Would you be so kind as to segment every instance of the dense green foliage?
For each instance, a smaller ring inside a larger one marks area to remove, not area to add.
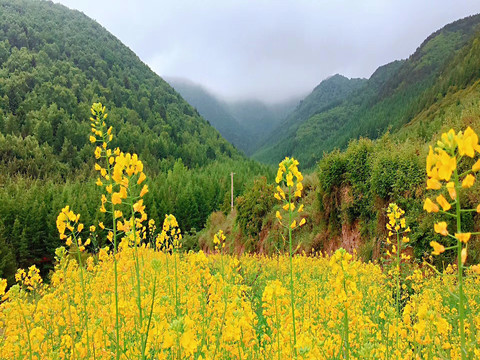
[[[350,95],[357,90],[363,87],[366,81],[365,79],[349,79],[343,76],[337,74],[321,82],[296,108],[278,127],[274,129],[266,141],[254,155],[254,158],[266,162],[273,162],[278,161],[285,157],[296,152],[297,148],[302,145],[298,143],[297,133],[303,124],[315,114],[322,113],[336,107]],[[313,143],[317,140],[313,138]]]
[[[236,200],[237,214],[236,220],[245,236],[254,240],[258,240],[258,236],[261,230],[264,219],[272,208],[276,201],[272,195],[274,192],[274,186],[267,183],[267,179],[263,177],[255,181],[252,187]]]
[[[12,279],[17,266],[26,266],[33,263],[48,265],[53,258],[54,250],[62,244],[55,226],[55,220],[59,212],[66,204],[70,204],[71,208],[82,214],[82,221],[88,224],[97,224],[101,221],[110,222],[98,210],[100,206],[100,191],[93,177],[83,182],[77,181],[57,182],[50,180],[38,180],[13,177],[4,179],[0,184],[0,272],[4,278]],[[144,198],[150,218],[161,224],[166,213],[174,213],[183,232],[193,234],[203,228],[210,213],[220,208],[226,199],[230,200],[230,172],[233,168],[236,173],[234,177],[234,197],[241,195],[245,189],[250,189],[257,174],[269,174],[270,182],[273,178],[273,171],[252,161],[229,160],[222,162],[213,163],[200,169],[190,170],[180,161],[176,162],[172,169],[147,179],[150,191]]]
[[[413,119],[418,113],[437,99],[438,91],[442,94],[448,86],[448,81],[440,74],[455,64],[450,63],[455,56],[460,53],[466,56],[471,49],[470,41],[477,30],[480,19],[480,14],[453,22],[429,36],[410,58],[405,61],[397,61],[381,67],[358,90],[339,98],[339,102],[318,110],[308,115],[308,119],[297,115],[297,129],[272,139],[255,154],[254,158],[267,162],[279,161],[287,152],[296,157],[308,167],[312,167],[321,158],[324,151],[330,151],[336,148],[345,148],[350,140],[364,136],[375,138],[380,136],[388,129],[396,130]],[[457,67],[456,77],[469,71],[471,78],[466,80],[470,82],[477,72],[474,62],[468,62],[465,67]],[[295,124],[295,117],[290,121]]]

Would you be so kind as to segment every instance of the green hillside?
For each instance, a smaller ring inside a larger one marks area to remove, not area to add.
[[[304,162],[310,168],[321,158],[324,151],[330,151],[335,148],[345,148],[350,140],[364,136],[375,138],[379,137],[389,128],[394,130],[409,122],[427,103],[425,99],[426,93],[431,95],[431,89],[440,78],[442,71],[469,41],[478,29],[480,15],[475,15],[455,22],[448,25],[429,36],[408,60],[394,62],[379,68],[361,88],[342,98],[339,104],[315,111],[307,117],[295,116],[290,123],[298,127],[293,131],[285,131],[284,135],[266,143],[253,157],[264,162],[275,162],[286,154],[292,154]],[[288,144],[287,149],[282,145]]]
[[[442,236],[434,232],[433,226],[442,216],[428,213],[423,209],[425,197],[433,194],[427,194],[425,182],[427,177],[425,167],[429,146],[434,146],[442,133],[452,129],[463,132],[469,125],[476,133],[480,133],[480,52],[480,33],[476,32],[437,72],[435,82],[404,110],[405,114],[415,114],[408,123],[389,132],[374,140],[365,138],[351,140],[343,151],[335,150],[324,154],[312,175],[306,177],[304,186],[306,190],[304,216],[308,221],[297,236],[299,246],[307,252],[312,248],[327,252],[342,247],[357,251],[363,259],[377,259],[385,253],[387,233],[386,224],[386,210],[389,203],[395,202],[405,211],[407,222],[411,229],[409,248],[417,260],[431,253],[430,241],[443,241]],[[264,201],[249,200],[255,203],[252,207],[265,210],[265,214],[252,239],[243,228],[231,229],[236,235],[237,247],[247,244],[256,244],[256,249],[266,253],[280,244],[281,229],[275,225],[275,212],[280,208]],[[370,90],[374,80],[380,88],[386,89],[386,84],[399,83],[391,74],[397,74],[405,63],[395,63],[378,69],[368,81]],[[480,201],[480,184],[477,180],[473,187],[461,191],[459,195],[463,207],[475,209]],[[480,240],[474,239],[469,244],[469,263],[477,263],[480,258]],[[480,215],[475,212],[467,212],[462,217],[463,222],[477,231]],[[454,257],[446,255],[435,258],[438,265],[454,262]],[[226,226],[231,222],[240,224],[240,219],[225,219]],[[256,195],[254,185],[244,196]],[[472,166],[471,160],[462,166]],[[217,228],[224,225],[216,223]],[[406,73],[404,78],[411,78]]]
[[[336,106],[341,103],[353,92],[364,87],[366,80],[362,79],[349,79],[343,76],[337,74],[323,81],[313,90],[311,94],[304,99],[271,133],[265,142],[252,157],[264,162],[271,163],[279,162],[277,160],[293,154],[298,145],[295,138],[299,127],[312,116],[325,111]]]
[[[318,193],[319,205],[316,211],[320,212],[318,225],[328,234],[323,238],[342,238],[339,229],[356,227],[364,240],[362,247],[364,255],[371,256],[380,249],[382,239],[386,237],[385,223],[385,209],[389,202],[395,202],[406,210],[407,220],[412,229],[411,245],[417,258],[422,257],[429,249],[429,244],[431,240],[441,241],[441,236],[433,232],[433,224],[439,218],[432,214],[427,214],[422,207],[426,196],[425,183],[426,176],[425,161],[429,147],[434,145],[443,133],[451,129],[463,132],[469,125],[475,132],[480,133],[480,39],[480,33],[476,33],[467,43],[439,72],[438,79],[431,88],[422,95],[416,103],[417,107],[405,110],[418,113],[408,123],[397,130],[374,141],[363,139],[352,141],[344,152],[334,151],[326,155],[319,163],[317,170],[319,181]],[[463,206],[475,208],[480,199],[480,187],[478,182],[471,188],[461,192],[460,196]],[[480,243],[477,239],[470,243],[470,262],[476,262],[480,257]],[[469,213],[462,218],[465,223],[478,228],[479,214]],[[441,258],[437,262],[455,260]]]
[[[0,0],[0,133],[0,166],[10,173],[15,172],[31,176],[52,176],[52,172],[66,176],[86,163],[92,148],[85,135],[89,130],[88,120],[91,103],[97,101],[104,103],[118,123],[117,132],[118,146],[137,153],[148,162],[150,171],[159,172],[165,162],[172,164],[174,159],[181,158],[187,166],[199,166],[223,157],[238,157],[238,153],[186,102],[164,81],[139,60],[135,54],[98,24],[79,12],[46,1]],[[36,156],[39,161],[33,161]]]

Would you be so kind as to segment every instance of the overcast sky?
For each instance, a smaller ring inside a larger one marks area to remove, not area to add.
[[[186,78],[202,85],[216,94],[228,99],[256,98],[269,102],[279,101],[308,92],[326,77],[338,73],[351,77],[369,77],[378,66],[410,56],[426,37],[449,22],[480,12],[480,1],[474,0],[225,0],[59,0],[62,4],[81,11],[101,24],[129,47],[160,76]]]

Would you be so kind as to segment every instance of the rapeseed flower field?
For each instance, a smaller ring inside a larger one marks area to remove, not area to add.
[[[100,173],[96,183],[105,191],[99,202],[99,210],[111,216],[111,224],[82,224],[80,215],[66,204],[58,216],[56,226],[66,245],[56,250],[56,265],[48,283],[44,282],[35,266],[16,272],[17,284],[7,290],[6,280],[0,280],[0,359],[195,359],[479,359],[480,352],[480,270],[478,265],[465,266],[470,237],[477,234],[464,229],[460,215],[462,211],[480,211],[480,209],[463,209],[457,193],[472,186],[480,163],[474,159],[480,149],[476,135],[470,128],[463,133],[449,132],[430,154],[427,162],[428,188],[438,194],[434,201],[426,199],[425,209],[454,221],[457,229],[450,235],[447,222],[439,221],[434,228],[447,239],[445,243],[432,242],[433,255],[450,250],[457,251],[459,261],[440,272],[430,264],[414,265],[404,252],[410,229],[404,218],[404,211],[395,204],[388,206],[387,243],[386,264],[366,263],[341,248],[332,254],[298,252],[292,245],[293,231],[307,221],[302,216],[302,177],[296,159],[288,158],[280,163],[274,197],[283,204],[276,217],[285,230],[289,253],[270,256],[251,254],[235,256],[224,253],[225,235],[220,230],[213,239],[215,250],[211,253],[182,251],[182,233],[174,215],[167,214],[158,233],[153,221],[149,221],[143,201],[148,189],[142,163],[138,156],[111,149],[112,131],[102,104],[92,106],[92,135],[90,139],[95,145],[96,170]],[[90,250],[98,229],[104,230],[111,245],[95,251]],[[474,164],[459,168],[465,158]]]

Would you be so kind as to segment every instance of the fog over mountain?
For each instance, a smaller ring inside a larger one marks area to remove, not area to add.
[[[159,75],[187,78],[226,98],[238,100],[256,98],[269,102],[283,101],[291,97],[310,92],[320,81],[336,73],[355,78],[369,78],[376,68],[391,61],[408,57],[427,36],[444,25],[460,18],[480,12],[480,2],[469,0],[418,0],[367,0],[363,1],[353,0],[325,1],[289,0],[280,2],[272,0],[252,1],[233,0],[229,1],[215,0],[172,0],[164,1],[142,0],[134,2],[123,0],[59,0],[62,4],[81,11],[98,21],[128,46]]]

